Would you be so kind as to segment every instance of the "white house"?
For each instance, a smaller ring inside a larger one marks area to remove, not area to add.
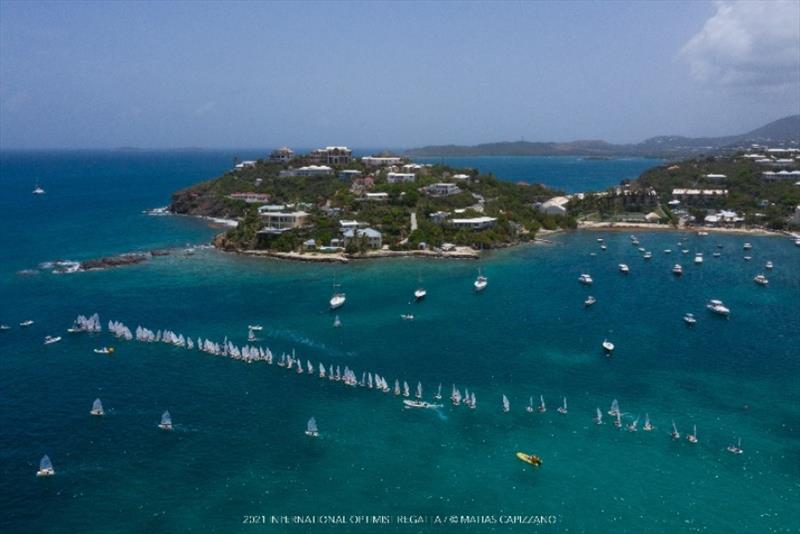
[[[389,172],[387,175],[387,179],[388,183],[392,184],[399,183],[407,183],[414,182],[417,176],[413,173],[407,173]]]
[[[371,228],[366,228],[362,229],[349,229],[343,232],[343,240],[346,247],[353,239],[366,239],[368,247],[374,249],[379,249],[382,245],[382,236],[380,232]]]
[[[707,224],[716,226],[719,225],[734,225],[744,223],[744,218],[735,212],[727,210],[722,210],[715,214],[705,216],[704,221]]]
[[[238,170],[242,170],[246,168],[251,168],[255,167],[257,162],[253,160],[245,160],[247,161],[242,161],[239,163],[235,165],[235,169]]]
[[[362,158],[362,163],[367,166],[376,167],[383,166],[398,165],[402,162],[402,158],[393,156],[389,157],[382,157],[366,156]]]
[[[449,222],[456,228],[469,229],[475,230],[488,228],[494,226],[497,220],[497,218],[485,216],[480,217],[466,218],[459,218],[453,219]]]
[[[369,201],[388,201],[389,197],[388,192],[377,192],[373,193],[365,193],[365,199]]]
[[[287,212],[280,212],[260,211],[260,215],[265,226],[264,230],[283,230],[300,227],[304,225],[309,214],[303,211]]]
[[[323,165],[311,165],[297,168],[280,171],[279,177],[300,177],[317,176],[330,175],[333,170],[331,167]]]
[[[428,185],[425,190],[428,194],[432,196],[448,196],[457,194],[461,192],[461,190],[456,184],[450,183],[443,183],[436,183]]]
[[[773,171],[768,171],[762,172],[762,178],[766,180],[774,180],[795,179],[800,178],[800,170],[789,171],[787,170],[782,170],[777,172]]]

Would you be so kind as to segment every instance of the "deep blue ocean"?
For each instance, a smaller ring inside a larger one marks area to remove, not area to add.
[[[663,160],[633,157],[621,157],[608,160],[593,160],[578,156],[474,156],[470,157],[417,157],[413,160],[420,163],[442,163],[456,167],[470,167],[493,173],[497,176],[507,180],[531,183],[540,183],[570,193],[590,191],[599,191],[618,184],[625,179],[634,179],[647,169],[661,164]]]
[[[184,246],[207,243],[219,229],[195,218],[146,216],[145,210],[167,204],[173,190],[216,176],[232,164],[233,151],[168,153],[62,152],[0,152],[0,322],[13,328],[0,333],[0,532],[170,532],[177,531],[498,532],[543,530],[559,532],[797,532],[800,522],[800,249],[786,238],[638,232],[654,259],[646,261],[624,232],[573,232],[554,235],[551,243],[489,252],[479,261],[400,259],[317,265],[236,256],[206,249],[185,257]],[[445,406],[438,410],[404,410],[399,397],[258,363],[250,364],[166,345],[119,341],[108,334],[65,334],[76,315],[96,313],[126,324],[245,344],[248,324],[263,324],[260,345],[278,353],[295,351],[303,360],[379,373],[389,379],[423,384],[427,400],[442,382]],[[175,253],[129,267],[62,275],[38,267],[45,261],[83,258],[168,247]],[[421,515],[428,524],[380,526],[270,525],[271,516],[378,516]],[[555,519],[554,525],[431,524],[432,517],[537,515]],[[634,433],[591,422],[597,406],[605,413],[618,398],[625,425],[648,412],[657,430]],[[334,276],[348,295],[338,330],[327,307]],[[452,406],[446,398],[453,383],[476,393],[477,410]],[[584,161],[609,186],[619,182],[615,161]],[[558,163],[548,184],[570,190],[580,177]],[[706,301],[720,298],[733,310],[727,320],[705,310]],[[44,453],[51,457],[57,476],[39,479],[34,474]],[[684,437],[696,423],[699,444],[669,438],[672,419]],[[545,414],[525,412],[529,397],[542,395],[549,405]],[[517,450],[540,455],[544,464],[537,469],[515,459]],[[176,430],[167,434],[156,427],[163,410],[170,410]],[[424,303],[410,304],[419,277],[429,293]],[[479,266],[490,282],[478,295],[471,288]],[[102,398],[107,416],[97,419],[88,413],[95,398]],[[303,435],[310,416],[319,422],[319,439]],[[612,358],[604,357],[600,342],[607,338],[617,344]],[[243,525],[245,516],[265,516],[267,525]],[[691,329],[681,320],[686,311],[696,314],[699,323]],[[111,344],[114,356],[96,355],[91,349]],[[555,412],[563,395],[570,402],[567,416]],[[44,347],[44,335],[63,335],[62,342]],[[595,278],[591,288],[577,283],[583,271]],[[740,436],[744,455],[725,451]],[[753,284],[753,275],[764,272],[770,286]],[[669,272],[676,261],[686,272],[680,279]],[[703,266],[690,263],[695,252],[706,253]],[[510,398],[511,412],[501,411],[501,395]],[[48,191],[44,196],[30,194],[36,182]],[[582,302],[590,293],[598,302],[587,309]],[[630,265],[629,276],[617,272],[621,261]],[[601,251],[596,238],[604,237],[609,249]],[[26,329],[17,325],[28,318],[36,322]],[[502,166],[485,168],[503,177]]]

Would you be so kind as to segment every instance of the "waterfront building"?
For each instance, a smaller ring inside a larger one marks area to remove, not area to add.
[[[264,224],[264,229],[261,231],[281,231],[289,229],[301,227],[306,223],[308,217],[308,213],[304,211],[285,212],[263,211],[260,210],[259,214]]]
[[[368,247],[372,249],[379,249],[382,245],[382,234],[377,230],[370,228],[351,228],[344,231],[342,235],[344,244],[346,247],[353,239],[365,239]]]
[[[297,177],[320,176],[330,175],[333,170],[331,167],[323,165],[310,165],[281,171],[280,170],[279,177]]]
[[[403,158],[396,156],[377,157],[375,156],[366,156],[360,159],[364,165],[371,167],[378,167],[385,166],[398,165],[402,162]]]
[[[276,149],[272,151],[269,157],[270,162],[283,164],[287,163],[294,158],[294,152],[289,148],[284,146]]]
[[[347,146],[329,146],[315,150],[309,155],[309,159],[319,164],[334,165],[338,166],[348,164],[352,159],[352,152]]]
[[[461,229],[482,230],[493,226],[496,224],[497,218],[485,216],[480,217],[466,218],[457,218],[450,220],[450,224],[455,227]]]
[[[437,183],[431,184],[424,188],[426,193],[432,196],[449,196],[457,194],[461,192],[461,190],[456,184],[450,183],[441,182]]]
[[[416,179],[416,175],[413,173],[409,173],[389,172],[387,175],[387,182],[391,184],[400,183],[405,183],[414,182]]]

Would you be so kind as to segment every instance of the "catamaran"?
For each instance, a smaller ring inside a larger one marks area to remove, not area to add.
[[[652,257],[652,252],[648,251],[646,251],[645,253],[644,251],[643,258],[645,260],[650,260]]]
[[[592,277],[588,274],[583,273],[578,278],[579,282],[585,285],[590,285],[594,282],[593,281]]]
[[[52,476],[55,474],[53,467],[48,455],[44,455],[40,461],[39,469],[36,474],[37,477]]]
[[[592,296],[588,296],[584,302],[585,306],[588,307],[596,303],[596,298]]]
[[[25,320],[27,321],[20,322],[19,325],[21,327],[26,327],[30,326],[35,323],[34,322],[33,320]]]
[[[696,254],[694,258],[694,263],[697,264],[702,264],[703,262],[703,254],[701,253],[696,253]]]
[[[729,445],[727,448],[728,451],[735,454],[741,454],[743,453],[743,449],[741,447],[741,438],[739,437],[736,445]]]
[[[694,444],[698,443],[697,433],[696,429],[696,425],[697,424],[693,425],[693,431],[691,434],[687,435],[687,439],[690,443]]]
[[[481,270],[479,267],[478,272],[478,276],[474,283],[474,290],[477,292],[483,291],[488,284],[488,279],[481,274]]]
[[[677,276],[681,276],[683,273],[682,266],[679,264],[675,264],[672,269],[672,273]]]
[[[442,397],[441,390],[442,392],[442,386],[440,382],[436,395],[433,397],[437,400],[440,400]]]
[[[90,415],[97,416],[103,416],[104,412],[102,404],[99,398],[97,398],[93,403],[92,408],[90,412]]]
[[[695,317],[692,313],[686,313],[683,318],[684,322],[688,325],[690,326],[694,326],[695,325],[697,321]]]
[[[546,407],[543,395],[540,395],[540,406],[538,407],[538,411],[541,413],[545,413],[546,411]]]
[[[594,419],[593,420],[596,425],[602,425],[603,423],[603,416],[601,411],[599,407],[597,407],[596,410],[596,415]]]
[[[769,270],[773,269],[773,265],[772,261],[767,261],[765,265],[765,268]]]
[[[307,424],[307,429],[305,432],[306,435],[310,437],[318,437],[319,434],[316,422],[314,417],[311,417]]]
[[[674,419],[672,422],[672,428],[671,437],[675,440],[679,440],[681,436],[677,429]]]
[[[55,343],[60,342],[62,338],[59,336],[49,336],[49,335],[44,338],[44,345],[54,344]]]
[[[503,411],[507,413],[508,412],[510,411],[510,406],[509,401],[505,394],[503,394],[502,397],[502,401]]]
[[[158,426],[160,429],[170,431],[173,429],[173,426],[170,413],[166,410],[162,415],[161,420]]]
[[[567,400],[565,396],[563,398],[563,405],[557,408],[557,412],[565,415],[568,413],[567,404]]]
[[[624,274],[630,273],[629,272],[629,266],[626,264],[622,263],[618,265],[619,271]]]
[[[649,414],[646,413],[645,420],[645,422],[643,426],[643,430],[648,432],[654,430],[655,427],[652,425],[649,419]]]
[[[754,276],[754,282],[758,284],[763,286],[767,286],[768,284],[768,280],[766,276],[762,274],[761,274]]]

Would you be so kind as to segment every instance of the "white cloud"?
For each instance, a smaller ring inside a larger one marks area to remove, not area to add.
[[[679,58],[687,62],[695,79],[701,82],[716,85],[771,89],[800,86],[800,3],[796,0],[784,1],[742,1],[738,2],[716,1],[716,13],[706,21],[701,31],[695,35],[684,45],[679,54]]]

